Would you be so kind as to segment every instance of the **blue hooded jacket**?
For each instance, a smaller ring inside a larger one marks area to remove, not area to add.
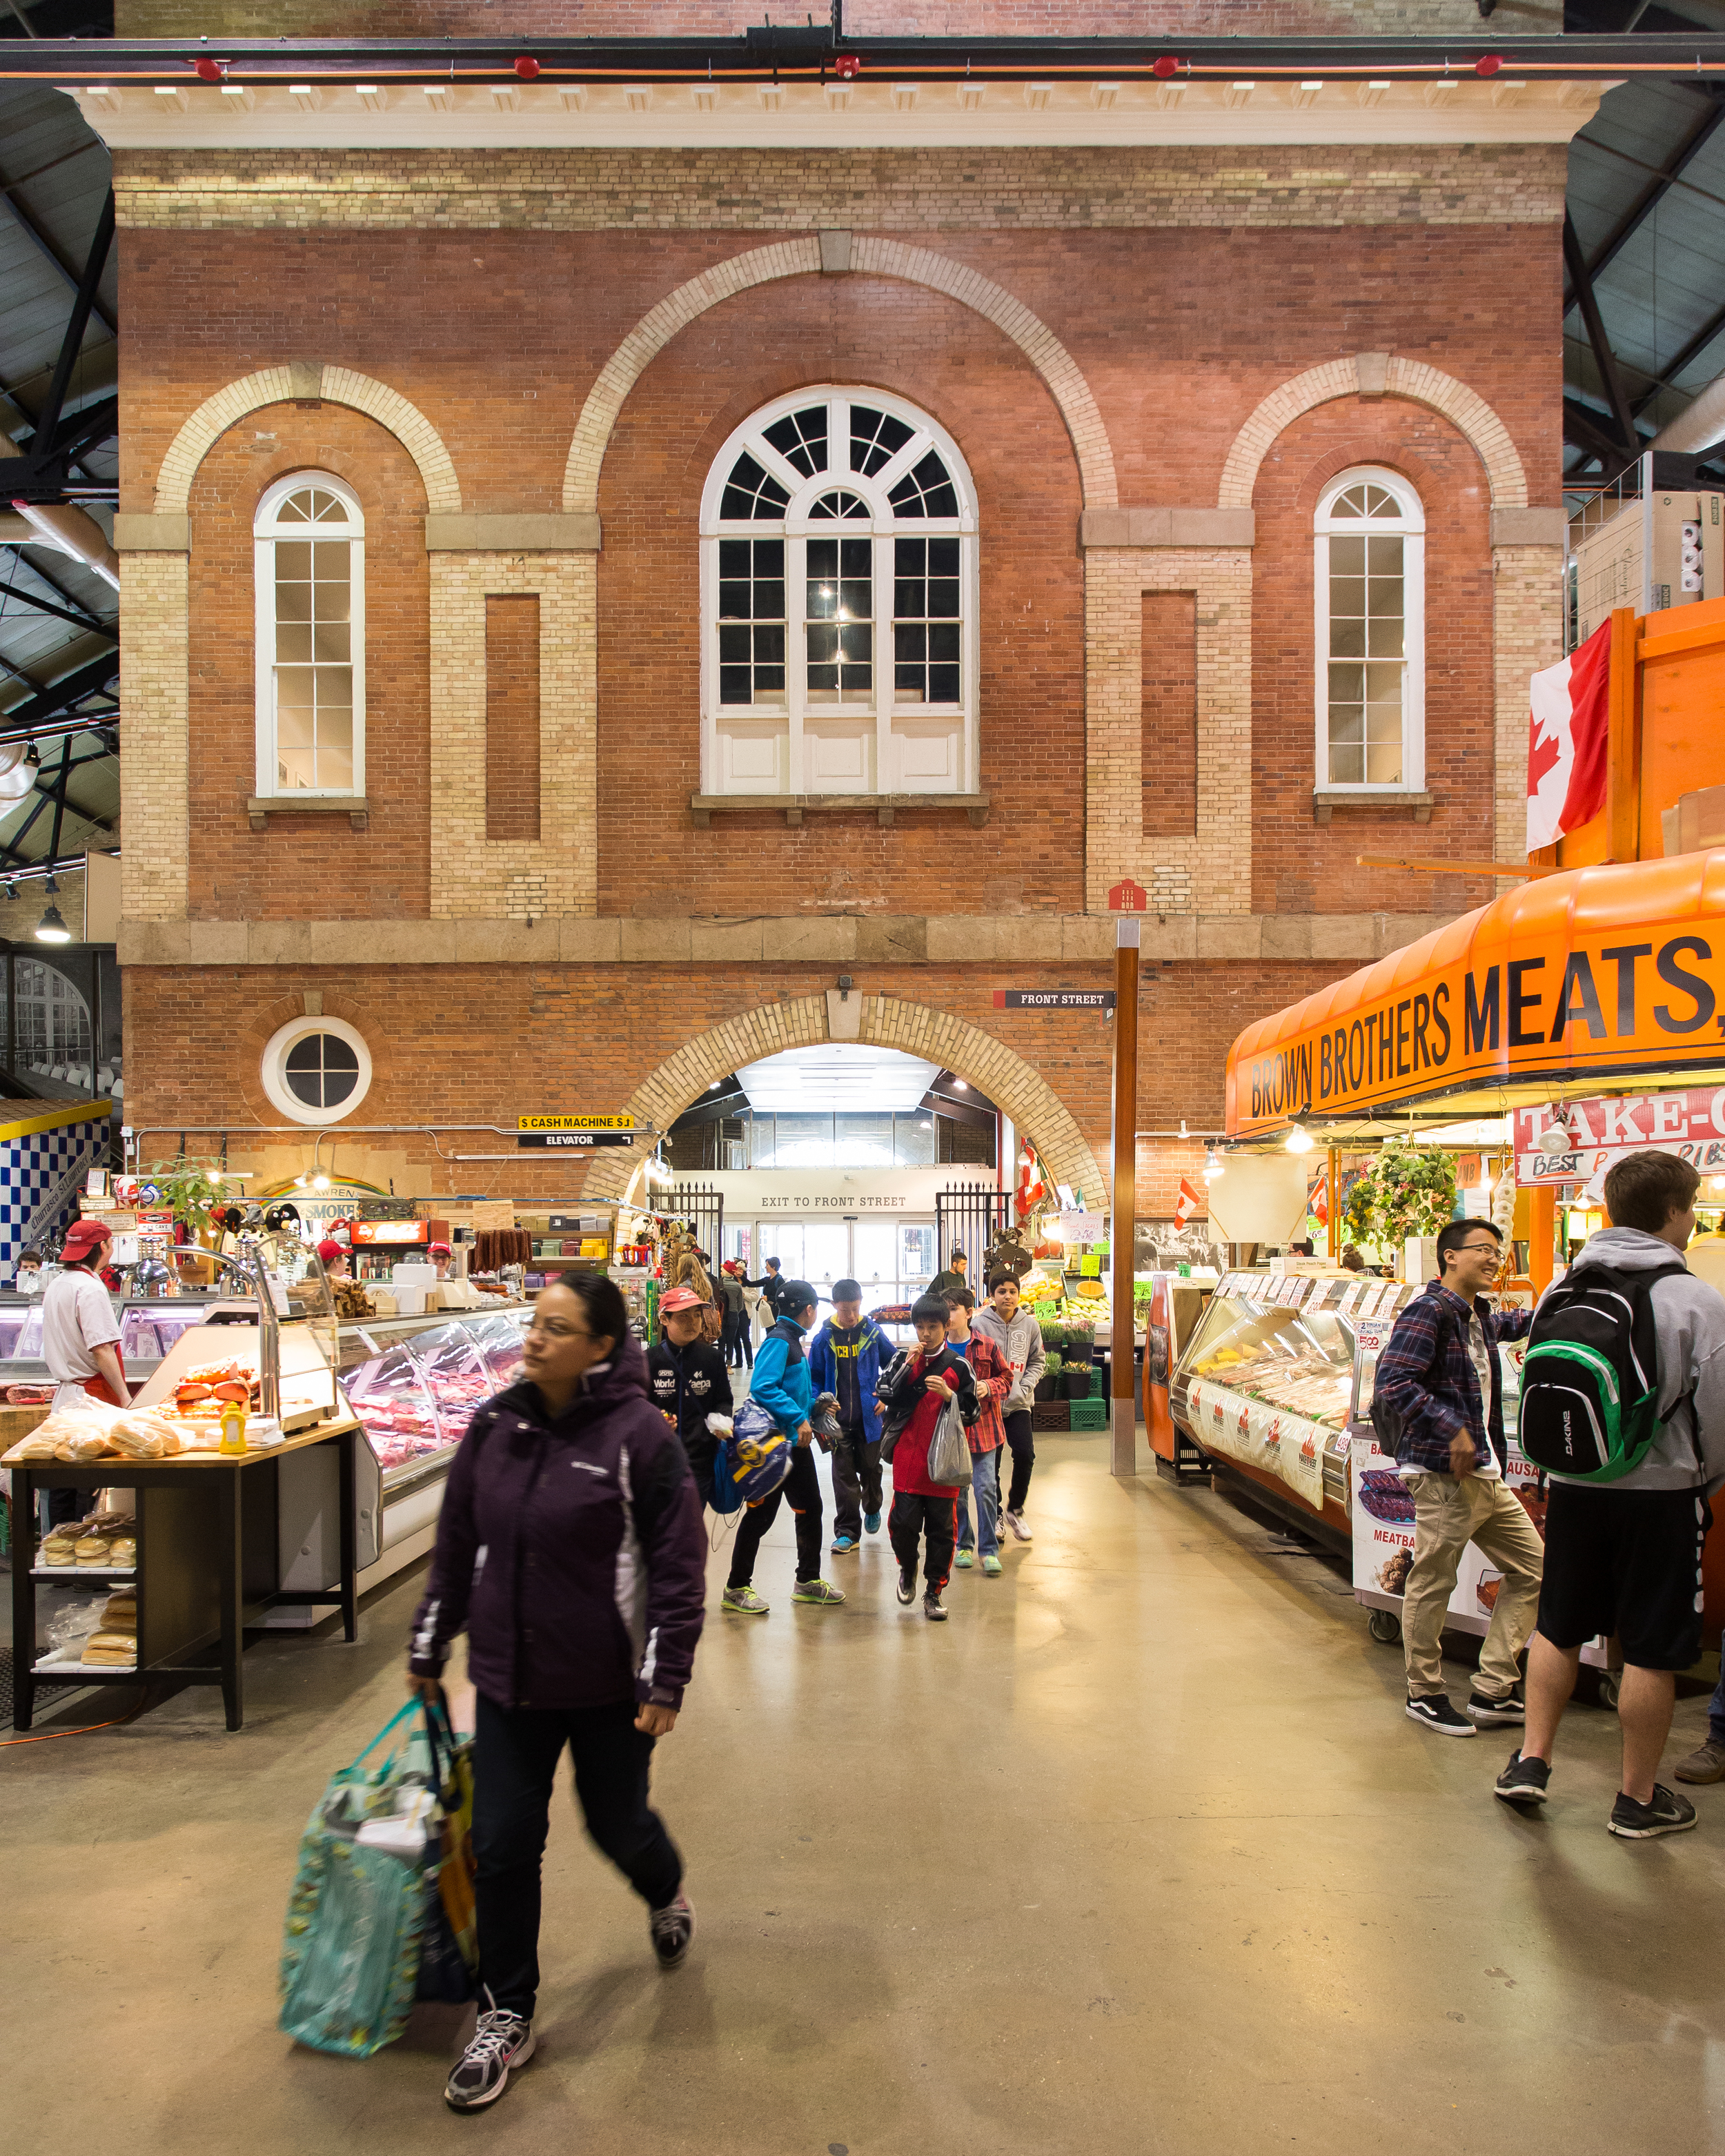
[[[772,1325],[756,1354],[750,1384],[750,1395],[773,1417],[776,1426],[794,1443],[799,1426],[809,1420],[814,1395],[809,1363],[803,1351],[803,1329],[788,1317],[783,1317]]]
[[[855,1359],[865,1442],[874,1444],[882,1435],[882,1414],[875,1390],[881,1370],[894,1352],[889,1340],[871,1318],[862,1317],[856,1328],[857,1337],[850,1342],[834,1342],[834,1322],[824,1322],[809,1344],[809,1368],[816,1390],[829,1392],[842,1400],[837,1363],[839,1352]]]

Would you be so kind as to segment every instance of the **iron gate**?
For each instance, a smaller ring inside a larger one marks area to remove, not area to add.
[[[665,1196],[661,1210],[670,1217],[691,1224],[701,1250],[707,1255],[707,1270],[716,1280],[723,1255],[722,1241],[724,1202],[722,1191],[710,1186],[678,1183]]]
[[[985,1255],[996,1232],[1012,1224],[1012,1191],[979,1184],[952,1188],[936,1194],[937,1271],[950,1269],[952,1250],[963,1250],[968,1260],[967,1280],[979,1301],[984,1296]]]

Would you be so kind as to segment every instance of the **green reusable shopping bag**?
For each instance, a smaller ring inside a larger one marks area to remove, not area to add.
[[[297,2041],[320,2051],[362,2058],[399,2037],[414,2000],[427,1899],[429,1864],[434,1881],[440,1842],[434,1818],[428,1845],[416,1861],[355,1839],[362,1825],[397,1815],[405,1784],[424,1784],[424,1772],[403,1736],[375,1768],[365,1769],[365,1759],[420,1707],[411,1699],[349,1766],[336,1772],[313,1808],[300,1840],[298,1864],[288,1906],[280,1969],[280,2027]]]

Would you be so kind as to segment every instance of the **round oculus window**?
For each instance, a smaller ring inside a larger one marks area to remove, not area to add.
[[[265,1091],[274,1106],[290,1120],[310,1126],[333,1123],[357,1106],[369,1089],[372,1067],[367,1045],[356,1029],[338,1019],[319,1017],[299,1019],[280,1029],[266,1045],[260,1074]]]

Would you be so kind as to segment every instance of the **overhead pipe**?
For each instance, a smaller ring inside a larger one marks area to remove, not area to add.
[[[1701,453],[1725,439],[1725,373],[1721,373],[1703,388],[1686,408],[1645,446],[1655,452]]]

